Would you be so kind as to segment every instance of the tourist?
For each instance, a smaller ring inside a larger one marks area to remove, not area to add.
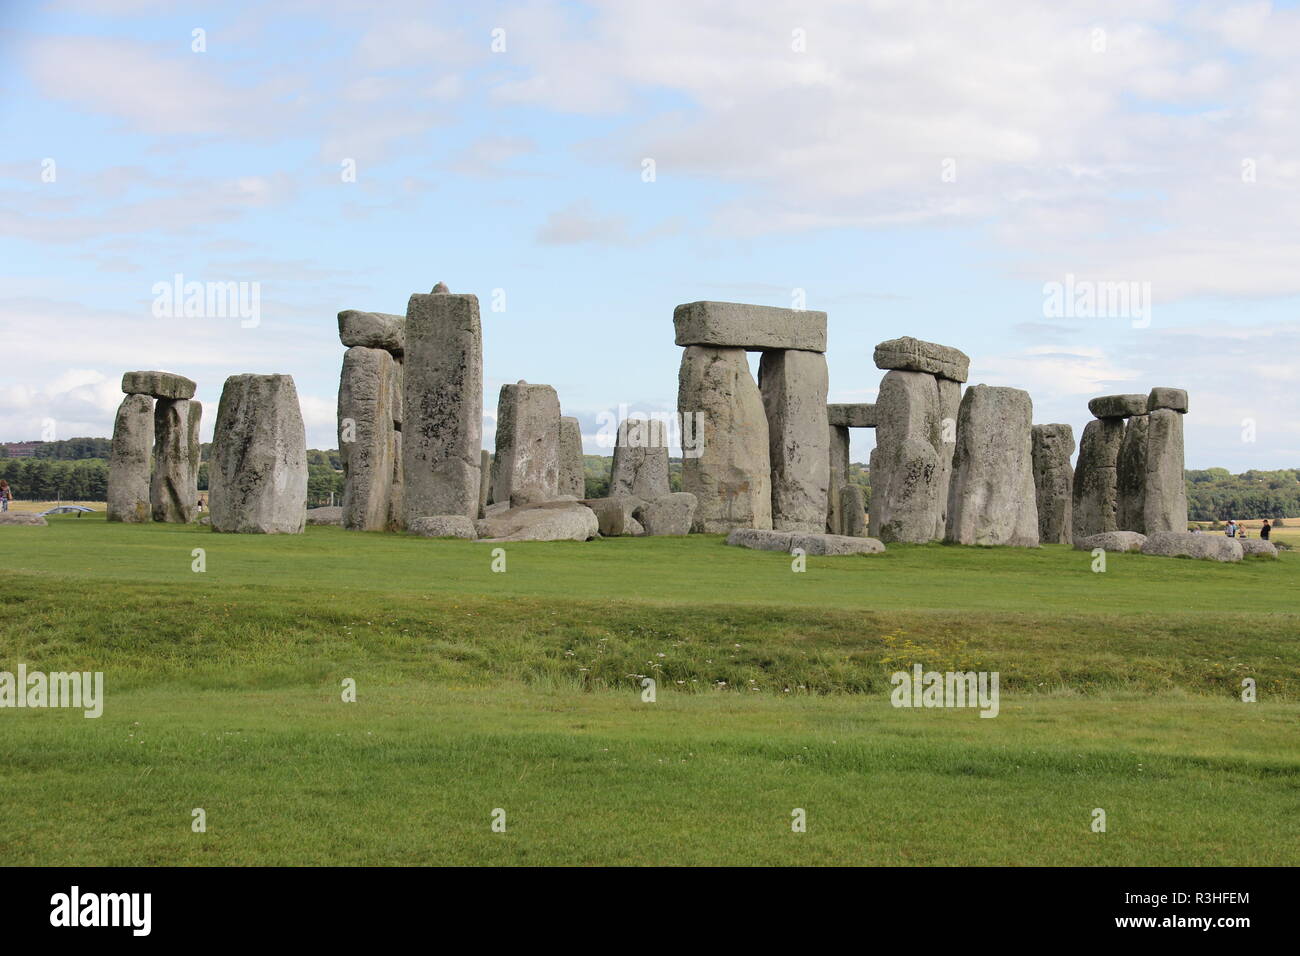
[[[1269,539],[1271,532],[1271,526],[1268,518],[1263,520],[1260,530],[1260,538],[1266,541]]]
[[[9,503],[12,498],[12,494],[7,480],[0,479],[0,513],[8,512],[9,508]]]
[[[1236,537],[1237,533],[1237,526],[1234,520],[1230,519],[1227,524],[1225,530],[1226,537]]]

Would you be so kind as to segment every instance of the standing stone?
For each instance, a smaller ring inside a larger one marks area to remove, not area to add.
[[[978,385],[967,389],[960,406],[948,509],[946,540],[961,544],[1036,547],[1039,543],[1038,518],[1032,452],[1032,404],[1028,393],[1019,389]]]
[[[260,375],[243,373],[226,379],[218,409],[211,452],[209,500],[212,530],[220,532],[253,533],[301,533],[305,525],[307,478],[305,430],[293,377],[285,374]]]
[[[1037,508],[1040,543],[1072,543],[1072,516],[1073,472],[1070,459],[1076,449],[1071,426],[1067,424],[1033,425],[1032,432],[1032,462]]]
[[[845,484],[839,489],[840,509],[842,516],[842,531],[835,533],[851,537],[867,537],[867,522],[864,492],[862,486],[855,484]]]
[[[457,514],[476,519],[479,507],[482,440],[482,338],[477,297],[467,294],[413,294],[409,300],[404,334],[402,450],[405,514],[408,521],[417,517]]]
[[[395,430],[393,401],[399,366],[387,350],[355,346],[345,351],[340,380],[337,409],[338,445],[344,471],[343,526],[351,530],[372,531],[394,530],[392,499],[396,455],[399,449]]]
[[[769,453],[772,469],[772,519],[774,529],[814,533],[823,532],[828,508],[829,466],[827,395],[828,373],[825,355],[819,352],[787,350],[763,352],[759,368],[759,385],[768,421]]]
[[[850,435],[848,426],[831,424],[828,428],[829,446],[828,500],[827,531],[833,534],[843,534],[841,503],[839,489],[848,483],[850,460]]]
[[[154,421],[153,400],[148,394],[128,394],[117,409],[110,454],[107,490],[107,520],[134,523],[151,521],[151,504],[150,459],[154,438]]]
[[[581,429],[578,419],[574,417],[562,417],[560,421],[559,448],[559,464],[558,495],[562,497],[572,497],[580,499],[585,497],[585,473]]]
[[[936,381],[939,397],[939,432],[935,447],[938,459],[938,470],[935,482],[935,494],[938,506],[934,536],[934,540],[942,540],[946,533],[947,512],[952,465],[956,444],[956,427],[961,402],[961,383],[952,379],[938,377]]]
[[[1184,466],[1184,443],[1182,414],[1170,408],[1156,408],[1150,412],[1147,440],[1146,477],[1144,492],[1144,533],[1150,536],[1162,532],[1187,532],[1188,513]]]
[[[1145,488],[1147,464],[1147,447],[1150,416],[1144,411],[1140,414],[1135,414],[1127,420],[1117,459],[1116,488],[1117,499],[1116,522],[1119,530],[1145,533]]]
[[[1117,463],[1124,432],[1124,420],[1119,418],[1092,419],[1085,427],[1080,440],[1072,494],[1072,538],[1079,539],[1104,532],[1120,530],[1117,526]]]
[[[613,457],[609,492],[609,496],[630,496],[651,501],[670,493],[668,441],[665,421],[656,419],[626,419],[619,423]]]
[[[935,376],[925,372],[890,370],[882,379],[876,404],[877,417],[876,444],[870,459],[872,494],[869,535],[887,542],[927,542],[934,539],[939,520],[945,509],[938,500],[939,484],[943,477],[939,449],[942,439],[939,391]]]
[[[154,410],[154,464],[150,490],[151,511],[154,522],[187,523],[192,522],[197,504],[197,463],[190,457],[197,440],[191,436],[190,429],[198,421],[191,416],[190,401],[183,399],[157,399]]]
[[[502,386],[499,397],[496,439],[497,466],[493,496],[495,502],[509,502],[512,508],[555,500],[558,493],[560,466],[560,403],[555,389],[548,385],[535,385],[522,383]]]
[[[490,502],[491,494],[492,454],[486,450],[482,450],[480,458],[480,481],[479,518],[486,517],[486,508]]]
[[[682,490],[697,496],[697,507],[691,526],[695,533],[724,533],[737,528],[772,529],[768,426],[761,393],[752,378],[744,349],[689,346],[684,350],[679,375],[678,411],[681,416],[699,415],[702,444],[698,457],[683,456]]]

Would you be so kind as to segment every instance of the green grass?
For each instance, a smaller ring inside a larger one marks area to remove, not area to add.
[[[218,535],[193,527],[112,525],[90,517],[52,519],[49,528],[0,528],[0,669],[104,670],[107,694],[104,717],[87,721],[78,712],[1,710],[0,860],[15,863],[701,863],[1292,864],[1300,861],[1300,755],[1295,724],[1300,716],[1300,554],[1230,565],[1112,554],[1102,575],[1084,551],[892,546],[884,556],[809,559],[806,573],[792,573],[789,555],[726,548],[718,537],[507,545],[507,573],[492,573],[492,545],[313,529],[294,537]],[[1001,672],[1001,714],[891,708],[889,674],[916,662],[934,668]],[[658,702],[640,702],[641,675],[657,678]],[[207,810],[209,833],[190,833],[191,808]],[[1259,703],[1239,701],[1242,677],[1258,681]],[[790,832],[792,808],[808,810],[808,833]],[[1093,807],[1107,809],[1108,833],[1089,831]],[[357,680],[358,703],[339,701],[341,679]],[[490,832],[492,808],[507,810],[507,833]],[[206,549],[206,573],[191,571],[194,547]]]

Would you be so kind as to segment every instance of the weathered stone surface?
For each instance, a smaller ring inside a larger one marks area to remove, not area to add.
[[[768,428],[761,394],[753,379],[743,349],[690,346],[684,350],[679,376],[678,410],[681,415],[701,415],[702,448],[700,456],[683,458],[682,490],[696,495],[698,502],[692,531],[708,533],[724,533],[736,528],[771,529],[771,494]]]
[[[226,379],[217,413],[209,469],[209,502],[214,532],[255,533],[301,533],[305,523],[307,480],[305,430],[295,385],[292,376],[243,374]]]
[[[889,371],[882,379],[877,400],[876,446],[870,457],[872,492],[869,534],[886,542],[894,541],[920,543],[933,540],[943,509],[938,497],[943,471],[938,448],[942,442],[938,381],[933,374],[910,371]]]
[[[353,346],[344,353],[337,403],[338,445],[344,473],[343,525],[351,530],[372,531],[394,530],[392,500],[393,482],[399,450],[393,424],[394,414],[392,403],[399,366],[390,353],[381,349]]]
[[[599,525],[595,512],[579,502],[562,501],[538,504],[503,510],[477,522],[476,527],[480,541],[546,541],[565,540],[586,541],[599,535]]]
[[[608,537],[637,534],[642,530],[641,524],[634,517],[634,512],[645,503],[641,498],[630,496],[617,496],[597,499],[583,499],[582,504],[591,509],[597,518],[599,531],[602,536]]]
[[[837,535],[843,533],[841,502],[838,490],[848,483],[850,460],[850,435],[848,426],[829,425],[828,429],[829,447],[828,502],[826,531]]]
[[[117,410],[110,454],[107,488],[107,520],[133,523],[148,522],[152,516],[150,500],[151,482],[151,456],[154,439],[154,421],[153,400],[147,393],[127,394]]]
[[[815,352],[785,350],[764,352],[760,360],[759,385],[768,422],[772,491],[772,521],[774,529],[818,533],[823,532],[828,508],[829,460],[827,407],[828,373],[825,355]]]
[[[939,433],[935,443],[938,465],[934,486],[938,508],[934,536],[934,540],[942,540],[946,533],[947,512],[953,459],[956,445],[956,427],[961,401],[961,382],[939,377],[936,381],[939,397]]]
[[[795,536],[793,532],[762,529],[741,528],[731,531],[728,535],[726,541],[728,545],[760,550],[779,551],[789,551],[791,539]]]
[[[326,506],[307,509],[305,519],[306,525],[322,525],[343,526],[343,508],[339,506]]]
[[[33,514],[9,512],[0,512],[0,526],[47,526],[48,522],[44,517],[37,514]]]
[[[395,373],[392,378],[392,393],[390,401],[394,430],[401,432],[403,413],[404,390],[403,359],[399,356],[395,356]]]
[[[555,500],[558,494],[560,463],[559,447],[560,433],[560,406],[557,393],[552,386],[521,383],[502,385],[499,396],[495,455],[497,464],[492,495],[496,501],[509,501],[513,508]]]
[[[827,409],[828,423],[832,426],[867,428],[875,428],[877,421],[876,405],[869,403],[853,403],[849,404],[828,404]]]
[[[480,497],[478,518],[486,517],[488,507],[491,500],[492,454],[486,450],[482,450],[480,458]]]
[[[839,533],[843,536],[862,538],[867,537],[867,521],[864,492],[862,486],[855,484],[845,484],[840,487],[839,492],[842,529]]]
[[[1156,532],[1186,532],[1188,520],[1188,510],[1184,464],[1183,422],[1181,413],[1165,408],[1158,408],[1149,413],[1147,437],[1146,478],[1143,495],[1144,531],[1149,535]]]
[[[1185,390],[1168,387],[1156,387],[1151,390],[1146,402],[1146,410],[1168,409],[1180,413],[1186,413],[1188,409],[1188,395]]]
[[[585,494],[585,473],[581,430],[579,420],[574,417],[562,417],[560,421],[559,448],[559,474],[557,486],[557,494],[581,499]]]
[[[676,535],[685,535],[689,533],[697,505],[696,495],[684,492],[677,492],[661,496],[652,501],[643,503],[633,511],[633,516],[641,525],[645,534],[653,536]]]
[[[658,419],[634,419],[625,419],[619,423],[613,457],[609,492],[611,496],[634,496],[649,501],[666,495],[670,492],[669,469],[669,455],[666,423]]]
[[[1075,540],[1073,545],[1076,550],[1089,551],[1100,548],[1108,552],[1140,552],[1147,538],[1143,533],[1122,530],[1101,533]]]
[[[1125,428],[1124,420],[1115,418],[1090,420],[1085,426],[1081,437],[1072,490],[1072,537],[1076,540],[1107,531],[1119,530],[1117,523],[1117,462]]]
[[[355,310],[345,310],[338,313],[338,324],[340,340],[344,346],[382,349],[396,355],[402,355],[405,350],[407,316]]]
[[[200,404],[186,400],[158,399],[154,409],[154,462],[150,488],[151,513],[154,521],[173,523],[188,523],[193,520],[197,504],[197,435],[198,417],[190,408]]]
[[[874,349],[874,364],[881,369],[927,373],[961,383],[967,381],[969,369],[969,357],[958,349],[920,340],[909,336],[883,341]]]
[[[127,395],[140,394],[163,399],[191,399],[196,392],[196,383],[192,380],[177,374],[160,371],[135,371],[124,373],[121,388]]]
[[[738,348],[753,351],[792,349],[826,352],[826,312],[790,309],[728,302],[699,301],[676,306],[674,313],[675,339],[678,346],[707,346],[715,348]]]
[[[1238,538],[1238,543],[1242,548],[1244,556],[1268,557],[1277,558],[1277,549],[1273,542],[1257,538],[1243,539]]]
[[[1072,507],[1073,471],[1071,457],[1076,449],[1071,426],[1067,424],[1045,424],[1032,427],[1032,457],[1040,543],[1072,543]]]
[[[972,545],[1004,545],[1032,547],[1039,545],[1038,518],[1032,459],[1032,404],[1028,393],[1019,389],[978,385],[967,388],[960,407],[948,510],[947,541]]]
[[[788,551],[799,549],[809,556],[831,556],[857,554],[870,554],[883,553],[886,549],[884,543],[872,537],[856,537],[827,534],[806,534],[794,533],[790,539]]]
[[[1158,556],[1184,557],[1229,562],[1242,561],[1243,551],[1241,541],[1218,534],[1198,533],[1183,531],[1161,531],[1149,535],[1141,549],[1142,554]]]
[[[1088,404],[1089,411],[1097,418],[1108,418],[1113,417],[1126,418],[1136,415],[1145,415],[1147,411],[1147,396],[1139,394],[1120,394],[1098,397],[1090,400]]]
[[[413,294],[408,303],[403,381],[404,387],[402,442],[404,511],[407,521],[427,515],[462,514],[472,519],[478,515],[482,442],[482,339],[477,297],[470,294]]]
[[[407,530],[412,534],[431,538],[457,538],[475,541],[477,537],[475,522],[462,515],[445,515],[443,516],[423,516],[408,522]]]
[[[1133,531],[1145,533],[1145,492],[1149,422],[1144,399],[1143,412],[1134,415],[1127,420],[1117,459],[1116,484],[1116,523],[1119,530]]]

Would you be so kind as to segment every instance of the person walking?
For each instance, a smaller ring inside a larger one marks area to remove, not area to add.
[[[1229,519],[1225,529],[1226,536],[1231,537],[1237,537],[1237,526],[1234,519]]]
[[[9,503],[13,498],[8,481],[0,478],[0,513],[8,512],[9,508]]]
[[[1262,523],[1260,530],[1260,538],[1266,541],[1269,539],[1271,532],[1271,526],[1269,520],[1265,519]]]

